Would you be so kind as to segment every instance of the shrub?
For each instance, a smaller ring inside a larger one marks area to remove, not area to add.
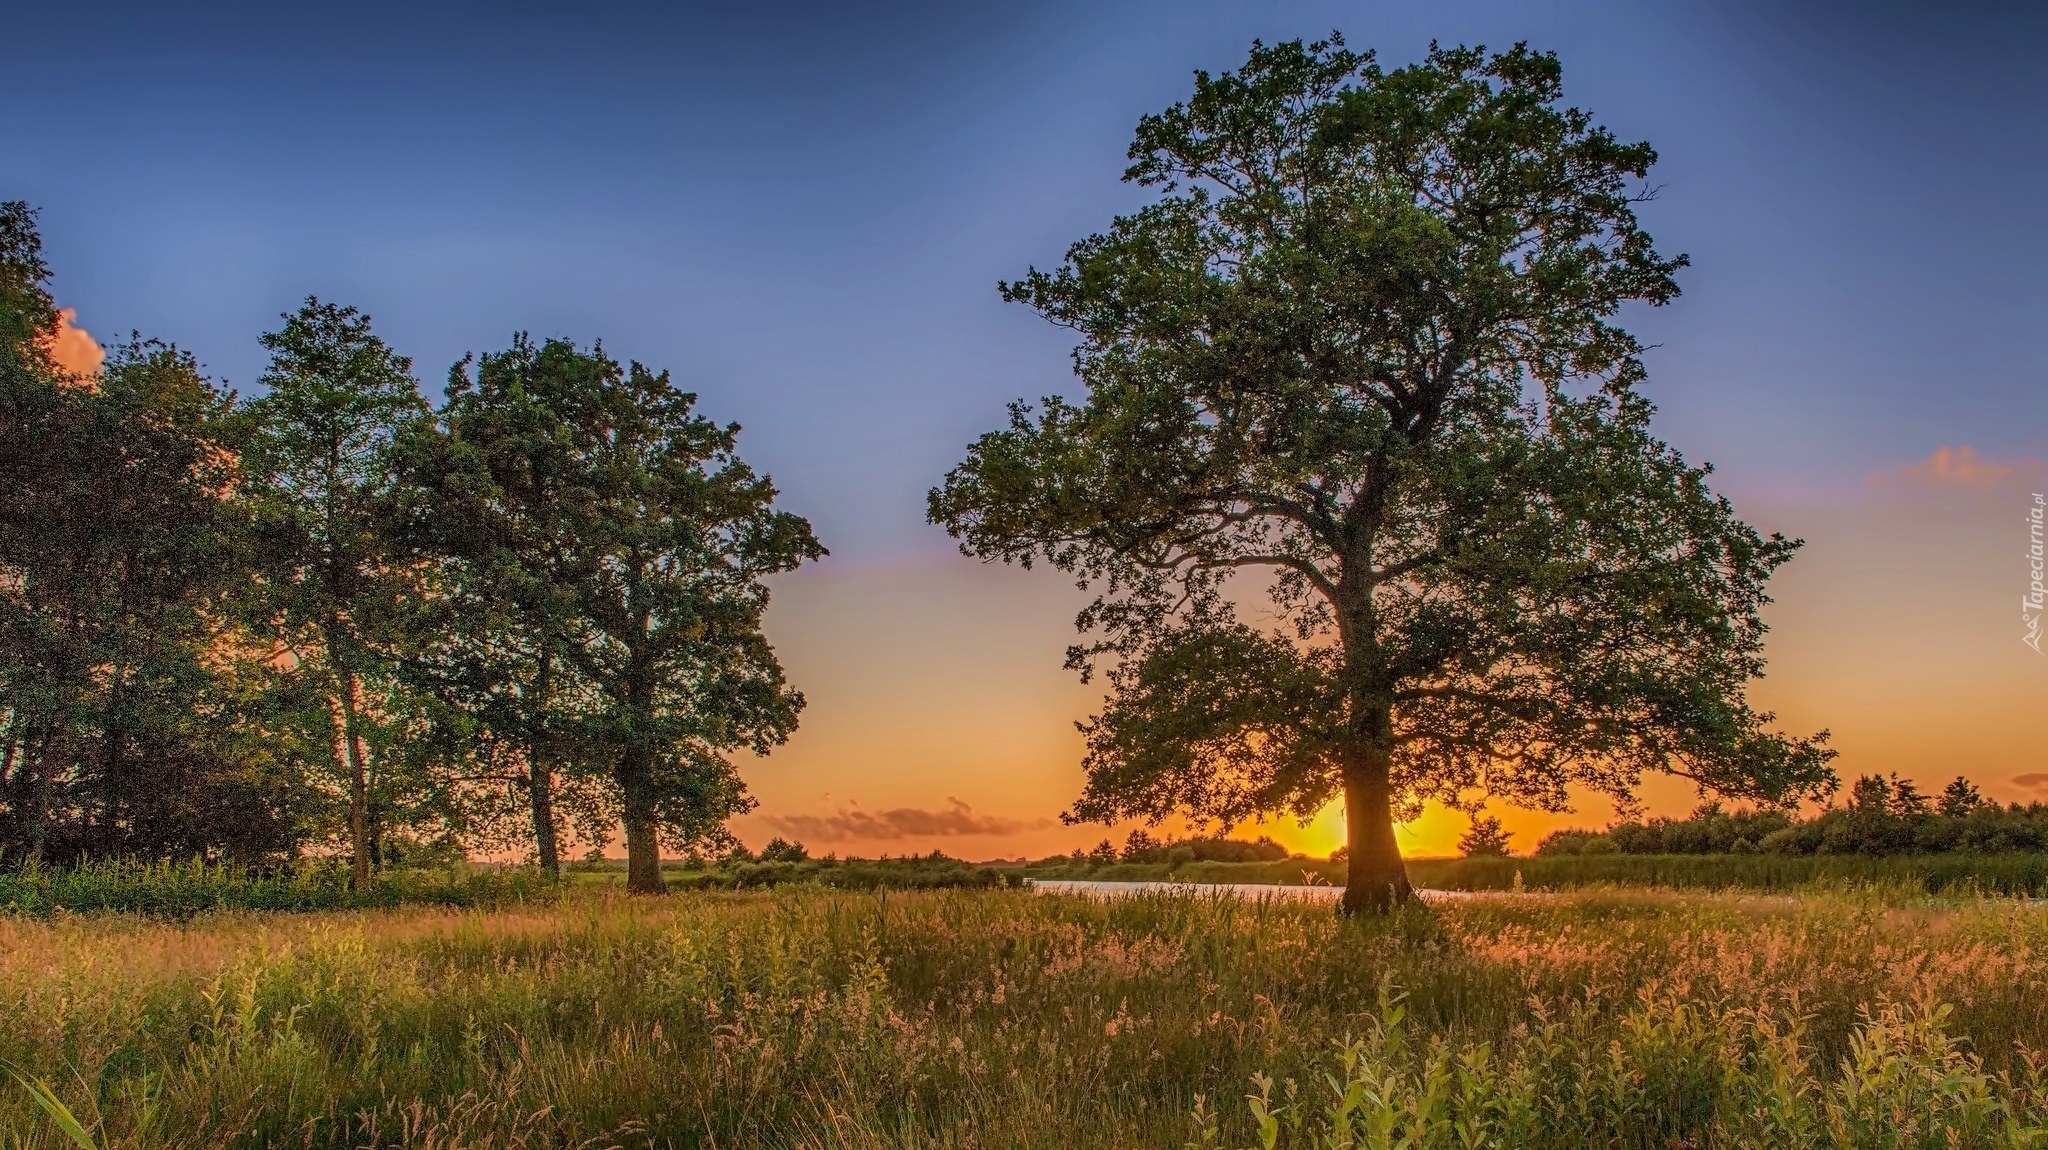
[[[809,857],[807,849],[799,842],[788,840],[778,836],[770,840],[762,849],[759,856],[760,862],[803,862]]]
[[[304,862],[261,869],[193,861],[188,863],[105,861],[52,869],[32,863],[0,872],[0,910],[36,916],[60,912],[119,911],[179,919],[213,910],[263,910],[296,911],[347,910],[415,904],[475,907],[503,905],[546,897],[554,885],[537,871],[527,868],[398,870],[381,873],[366,888],[351,888],[346,867],[335,861]]]
[[[1481,815],[1473,818],[1470,827],[1458,843],[1461,854],[1467,857],[1503,857],[1509,854],[1510,840],[1499,819],[1495,816]]]

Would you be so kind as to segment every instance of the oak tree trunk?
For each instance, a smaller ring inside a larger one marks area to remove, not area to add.
[[[661,874],[655,812],[647,749],[635,746],[625,753],[619,778],[623,793],[624,822],[628,861],[627,890],[640,893],[662,893],[666,888]]]
[[[542,749],[538,745],[529,751],[528,791],[539,867],[551,879],[560,879],[560,866],[557,842],[552,812],[551,763]]]
[[[1408,900],[1412,891],[1394,832],[1387,755],[1382,751],[1367,751],[1346,765],[1344,784],[1348,853],[1346,887],[1340,908],[1349,915],[1364,911],[1383,913]]]
[[[1409,882],[1395,835],[1395,805],[1393,801],[1393,709],[1381,686],[1387,678],[1376,638],[1372,583],[1354,578],[1338,581],[1335,604],[1350,687],[1350,730],[1340,758],[1343,771],[1343,839],[1350,854],[1346,862],[1341,909],[1348,916],[1368,910],[1381,915],[1409,899]],[[1383,483],[1373,483],[1351,511],[1367,525],[1378,521],[1378,509],[1384,500]],[[1347,566],[1354,573],[1372,572],[1372,550],[1366,545]],[[1364,530],[1364,540],[1370,543],[1370,530]]]

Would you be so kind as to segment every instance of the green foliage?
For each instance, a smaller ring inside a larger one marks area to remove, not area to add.
[[[763,862],[804,862],[808,857],[808,851],[801,843],[787,840],[778,836],[770,840],[761,850],[758,858]]]
[[[409,685],[448,703],[460,719],[441,728],[454,738],[488,742],[498,754],[472,777],[482,794],[501,798],[500,813],[523,809],[541,867],[557,870],[565,781],[568,812],[580,816],[586,836],[602,842],[617,819],[592,789],[604,775],[602,752],[583,743],[577,703],[594,688],[578,674],[569,652],[589,638],[590,625],[577,605],[576,591],[600,557],[578,544],[602,482],[600,443],[605,432],[608,361],[555,339],[538,346],[521,334],[509,349],[460,362],[450,371],[446,402],[434,422],[414,424],[399,446],[403,478],[399,532],[428,569],[432,591],[411,623],[413,640],[401,665]]]
[[[1857,855],[1621,855],[1610,850],[1570,855],[1409,859],[1406,865],[1417,887],[1448,891],[1508,891],[1516,889],[1563,891],[1614,884],[1673,889],[1796,892],[1862,885],[1922,893],[1971,892],[2003,896],[2048,897],[2048,855],[2040,852],[1927,854],[1880,857]],[[1101,863],[1058,856],[1024,865],[1020,877],[1128,882],[1170,881],[1200,884],[1342,885],[1347,877],[1343,862],[1295,858],[1265,862],[1178,861]]]
[[[1421,1150],[1657,1145],[1952,1150],[2037,1147],[2048,1137],[2048,1085],[2031,1065],[2020,1077],[1990,1074],[1961,1038],[1949,1031],[1949,1007],[1885,1002],[1865,1012],[1838,1077],[1817,1077],[1803,1017],[1786,1020],[1753,1008],[1705,1009],[1671,994],[1629,1006],[1618,1026],[1590,1019],[1593,1008],[1568,1009],[1530,1034],[1493,1046],[1424,1045],[1400,995],[1390,994],[1360,1039],[1339,1042],[1325,1069],[1300,1083],[1256,1074],[1246,1104],[1258,1150],[1357,1150],[1396,1146]],[[1197,1148],[1220,1145],[1219,1116],[1202,1101],[1193,1109]],[[1620,1037],[1598,1042],[1611,1028]]]
[[[638,363],[622,366],[597,347],[588,352],[551,344],[563,356],[580,357],[587,379],[584,415],[593,434],[583,466],[591,479],[574,519],[574,583],[565,589],[585,626],[584,639],[566,652],[580,677],[592,687],[578,726],[602,754],[613,785],[600,795],[625,825],[631,882],[638,889],[659,890],[658,841],[686,850],[723,841],[725,819],[754,805],[726,754],[740,748],[764,754],[793,732],[804,698],[788,685],[760,626],[769,595],[761,579],[826,555],[803,518],[774,509],[775,488],[736,456],[737,425],[719,425],[694,412],[696,398]]]
[[[69,1108],[43,1080],[25,1074],[11,1066],[0,1064],[43,1112],[53,1127],[75,1146],[85,1150],[98,1150],[98,1145],[89,1132]]]
[[[177,919],[220,910],[321,911],[422,904],[453,906],[492,906],[546,898],[549,885],[532,871],[519,869],[389,870],[359,888],[351,883],[348,871],[337,863],[306,862],[258,868],[194,860],[183,863],[103,861],[54,868],[33,863],[0,871],[0,911],[35,916],[113,911]]]
[[[759,580],[825,554],[802,519],[773,509],[774,488],[734,457],[737,427],[712,424],[663,376],[560,341],[529,342],[457,366],[438,418],[418,392],[409,360],[384,343],[359,311],[310,298],[261,341],[271,354],[259,397],[237,406],[175,348],[141,340],[115,348],[92,378],[67,375],[48,355],[57,322],[32,211],[0,203],[0,861],[219,857],[270,863],[346,849],[356,886],[369,889],[376,870],[531,844],[545,871],[555,871],[562,828],[601,844],[625,821],[630,854],[657,886],[656,836],[686,849],[723,843],[723,819],[752,805],[726,753],[765,750],[787,738],[801,706],[758,628],[768,597]]]
[[[1255,840],[1243,840],[1222,835],[1198,836],[1176,839],[1156,840],[1141,829],[1132,831],[1123,850],[1114,857],[1119,861],[1130,863],[1177,861],[1255,862],[1283,859],[1289,855],[1286,849],[1269,836],[1261,836]]]
[[[1506,857],[1510,852],[1510,840],[1499,819],[1489,815],[1479,815],[1474,817],[1468,830],[1460,839],[1458,845],[1460,853],[1466,857]]]
[[[1891,855],[1958,851],[1979,854],[2040,850],[2048,841],[2048,803],[2003,806],[1983,800],[1974,785],[1960,776],[1947,786],[1937,805],[1921,794],[1908,780],[1865,775],[1852,786],[1848,802],[1803,819],[1778,808],[1726,811],[1717,803],[1704,804],[1685,819],[1624,820],[1600,832],[1569,828],[1547,835],[1536,847],[1540,856],[1615,852],[1638,855],[1756,853],[1795,855],[1830,854]]]
[[[1502,891],[1513,889],[1518,878],[1527,889],[1554,891],[1609,884],[1702,890],[1732,889],[1791,892],[1845,885],[1869,884],[1930,894],[1953,891],[2036,898],[2048,897],[2048,853],[1975,854],[1961,853],[1876,857],[1860,855],[1644,855],[1589,853],[1584,855],[1413,861],[1410,865],[1419,885],[1449,890]]]
[[[935,852],[927,856],[874,859],[771,858],[766,848],[758,861],[730,860],[713,867],[670,874],[670,881],[682,889],[742,889],[806,884],[846,890],[923,890],[994,887],[1020,884],[1021,876],[967,863]]]
[[[0,576],[0,856],[36,855],[56,862],[93,854],[203,852],[255,859],[292,848],[316,805],[271,750],[244,738],[236,714],[240,684],[221,667],[234,642],[222,606],[240,582],[236,511],[223,499],[243,437],[226,396],[177,348],[139,339],[115,347],[90,379],[58,371],[45,352],[54,327],[32,214],[20,204],[0,205]]]
[[[253,429],[243,452],[240,481],[250,523],[247,537],[253,574],[244,604],[245,619],[283,656],[278,673],[307,683],[323,705],[302,715],[304,727],[332,726],[326,776],[347,808],[347,836],[357,884],[367,884],[394,808],[415,797],[419,783],[396,768],[406,760],[386,753],[393,732],[378,728],[395,720],[386,652],[415,583],[393,552],[386,510],[394,480],[392,447],[404,427],[427,415],[408,359],[390,350],[359,311],[310,298],[277,330],[261,337],[272,358],[259,381],[267,390],[243,409]]]
[[[1053,565],[1097,590],[1068,663],[1086,675],[1106,661],[1110,700],[1085,727],[1087,782],[1075,820],[1203,816],[1230,823],[1281,810],[1307,816],[1341,794],[1352,812],[1351,889],[1367,904],[1406,890],[1391,822],[1429,797],[1457,803],[1476,790],[1537,807],[1561,808],[1569,785],[1628,796],[1646,771],[1679,772],[1723,793],[1777,800],[1829,786],[1825,738],[1778,735],[1743,695],[1762,665],[1764,582],[1798,545],[1744,525],[1695,467],[1649,433],[1639,342],[1613,321],[1627,303],[1668,303],[1685,258],[1660,255],[1634,215],[1655,151],[1619,140],[1563,101],[1558,60],[1529,50],[1433,49],[1423,62],[1391,72],[1337,41],[1256,46],[1240,71],[1198,76],[1191,100],[1141,120],[1125,179],[1159,191],[1153,202],[1070,248],[1063,266],[1004,285],[1004,293],[1080,336],[1074,362],[1088,398],[1013,405],[1008,428],[984,435],[930,497],[930,512],[975,556]],[[1268,633],[1238,619],[1227,580],[1242,568],[1260,568],[1282,624]]]

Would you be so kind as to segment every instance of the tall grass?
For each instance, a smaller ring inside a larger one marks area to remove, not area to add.
[[[943,856],[870,859],[823,858],[727,863],[696,867],[684,865],[664,866],[665,881],[676,890],[746,889],[803,884],[846,890],[918,890],[1022,886],[1022,876],[1014,871],[982,866]],[[623,886],[625,875],[622,866],[598,869],[582,868],[569,872],[571,879],[583,885]]]
[[[1965,853],[1882,856],[1842,855],[1602,855],[1408,860],[1409,877],[1420,887],[1450,890],[1500,890],[1561,890],[1608,884],[1708,890],[1730,888],[1770,891],[1793,891],[1816,886],[1871,884],[1917,888],[1929,894],[1958,889],[2009,896],[2048,897],[2048,852],[1977,855]],[[1037,877],[1080,878],[1119,881],[1174,879],[1199,883],[1344,883],[1345,864],[1318,860],[1294,859],[1269,862],[1188,862],[1172,868],[1163,863],[1037,863],[1022,872]]]
[[[1410,865],[1419,884],[1461,890],[1508,890],[1518,881],[1529,890],[1558,890],[1597,884],[1632,884],[1684,889],[1737,888],[1768,891],[1790,891],[1814,886],[1870,884],[1917,888],[1929,894],[1958,889],[1987,894],[2036,897],[2048,896],[2048,854],[2034,852],[1980,855],[1961,853],[1879,856],[1851,855],[1613,855],[1425,860]]]
[[[1624,890],[1450,901],[1382,921],[1342,922],[1325,907],[1175,894],[1103,901],[998,890],[851,893],[795,887],[638,900],[598,890],[491,910],[424,907],[286,916],[217,911],[182,922],[108,915],[0,918],[0,1058],[45,1081],[104,1147],[313,1146],[555,1147],[1388,1146],[1405,1130],[1418,1146],[2015,1146],[2044,1144],[2039,1050],[2048,1049],[2048,914],[2004,899],[1900,900],[1852,890],[1792,899]],[[30,1098],[0,1094],[0,1148],[65,1145]]]
[[[180,918],[207,911],[228,910],[308,911],[394,907],[401,905],[492,906],[547,896],[550,886],[536,871],[513,868],[485,870],[413,870],[381,874],[367,888],[351,888],[345,865],[312,863],[264,870],[194,860],[187,863],[104,861],[60,869],[31,863],[0,870],[0,911],[41,916],[58,912],[119,911]]]

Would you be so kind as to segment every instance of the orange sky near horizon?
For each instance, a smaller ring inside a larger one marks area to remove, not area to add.
[[[760,806],[731,826],[753,848],[778,835],[803,840],[815,854],[946,854],[976,860],[1059,854],[1107,839],[1120,845],[1131,826],[1063,825],[1058,815],[1080,793],[1082,740],[1074,724],[1097,709],[1103,694],[1061,667],[1076,611],[1088,600],[1066,576],[940,554],[855,563],[832,559],[775,579],[766,631],[808,706],[790,743],[765,757],[741,756],[741,769]],[[1793,731],[1831,730],[1840,777],[1897,773],[1934,791],[1961,773],[1998,801],[2048,799],[2048,658],[2020,642],[2019,598],[2028,585],[2026,508],[2048,487],[2048,460],[1985,460],[1968,446],[1943,446],[1836,490],[1737,499],[1737,512],[1761,529],[1806,538],[1806,548],[1773,579],[1767,677],[1753,685],[1751,700]],[[1495,806],[1519,852],[1560,826],[1604,827],[1614,806],[1594,795],[1565,815]],[[1333,804],[1305,827],[1287,816],[1237,829],[1242,838],[1268,834],[1296,851],[1323,856],[1343,841],[1341,805]],[[1435,805],[1396,833],[1409,857],[1454,854],[1467,816]],[[70,371],[96,371],[104,354],[67,308],[52,354]],[[1682,815],[1700,800],[1684,780],[1651,777],[1638,795],[1649,814]]]
[[[776,580],[767,630],[810,706],[791,744],[743,768],[761,808],[732,824],[755,847],[776,833],[801,838],[817,853],[922,853],[935,849],[966,858],[1036,857],[1123,838],[1128,827],[1062,826],[1056,816],[1081,790],[1081,740],[1072,723],[1092,712],[1102,696],[1060,668],[1081,596],[1062,575],[943,556],[821,566]],[[1898,773],[1934,790],[1961,773],[2001,802],[2048,797],[2048,732],[2042,728],[2048,661],[2020,642],[2019,596],[2025,589],[2026,505],[2048,485],[2048,461],[1983,459],[1966,446],[1942,446],[1841,490],[1738,499],[1736,509],[1758,527],[1805,538],[1808,545],[1774,578],[1768,676],[1753,685],[1752,700],[1794,731],[1831,730],[1840,776]],[[1520,852],[1560,826],[1603,827],[1613,816],[1612,804],[1592,797],[1569,815],[1496,807]],[[1333,804],[1306,828],[1285,817],[1237,833],[1267,834],[1303,853],[1323,855],[1342,841],[1341,809]],[[1434,806],[1398,834],[1410,856],[1449,855],[1468,824],[1465,815]],[[1640,797],[1651,814],[1682,815],[1700,800],[1689,783],[1662,776],[1647,780]]]

